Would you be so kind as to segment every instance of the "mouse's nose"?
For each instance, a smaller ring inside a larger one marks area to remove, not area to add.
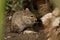
[[[35,19],[33,20],[31,21],[35,23],[37,22],[37,19]]]
[[[35,19],[35,23],[37,20],[38,19]]]

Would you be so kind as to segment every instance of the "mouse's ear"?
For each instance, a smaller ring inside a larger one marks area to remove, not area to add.
[[[59,11],[60,11],[58,8],[55,8],[52,13],[53,13],[54,16],[58,16],[59,15]]]
[[[22,13],[23,15],[27,15],[29,11],[29,9],[27,7],[26,9],[22,11]]]
[[[24,10],[29,11],[29,9],[27,8]]]
[[[30,12],[28,8],[24,9],[28,12]]]

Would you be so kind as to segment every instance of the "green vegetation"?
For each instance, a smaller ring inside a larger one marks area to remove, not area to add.
[[[2,35],[3,32],[3,27],[4,17],[5,5],[5,1],[7,0],[0,0],[0,40],[2,40],[3,36],[2,38],[3,34]]]
[[[53,0],[54,3],[56,7],[58,7],[60,10],[60,0]],[[60,12],[59,15],[60,17]]]

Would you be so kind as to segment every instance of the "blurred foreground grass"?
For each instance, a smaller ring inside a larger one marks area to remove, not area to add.
[[[5,8],[5,4],[6,0],[0,0],[0,40],[3,40],[3,36],[2,38],[3,34],[2,35],[3,32],[3,28],[4,18]]]

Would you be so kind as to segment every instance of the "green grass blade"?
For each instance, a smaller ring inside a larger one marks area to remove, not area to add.
[[[4,25],[3,27],[4,20],[4,16],[5,10],[5,1],[7,0],[0,0],[0,40],[3,40],[3,29]]]

